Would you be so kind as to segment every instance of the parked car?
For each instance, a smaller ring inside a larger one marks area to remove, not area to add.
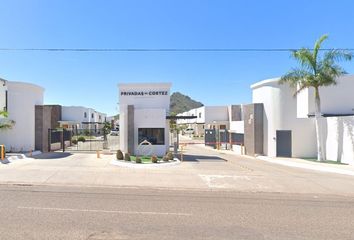
[[[186,129],[185,128],[183,132],[185,133],[183,134],[194,134],[194,129],[192,128],[187,128]]]
[[[119,136],[119,130],[115,129],[112,129],[110,133],[111,136]]]

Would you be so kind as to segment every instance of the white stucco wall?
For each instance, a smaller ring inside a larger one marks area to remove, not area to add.
[[[230,131],[233,132],[237,133],[244,134],[244,121],[230,121]]]
[[[62,120],[65,121],[71,121],[80,122],[89,121],[89,120],[91,116],[87,108],[79,106],[62,106]],[[84,115],[84,112],[87,112],[87,116],[85,119]]]
[[[263,103],[264,107],[264,154],[270,156],[276,156],[276,130],[292,130],[292,157],[312,157],[316,156],[316,139],[314,123],[314,119],[297,119],[297,103],[296,98],[293,97],[293,91],[287,84],[281,85],[278,84],[278,79],[270,79],[255,84],[251,86],[252,90],[252,103]]]
[[[1,79],[0,80],[0,111],[3,111],[6,106],[6,92],[7,88],[5,80]],[[2,117],[1,115],[0,118]]]
[[[229,121],[228,108],[227,106],[205,106],[205,124],[213,124],[214,121],[219,122],[227,122]]]
[[[132,83],[130,84],[118,84],[119,107],[120,111],[120,117],[119,121],[120,127],[120,147],[123,152],[127,152],[128,148],[127,142],[128,136],[128,130],[127,125],[133,123],[128,123],[127,115],[128,105],[134,105],[134,141],[135,145],[134,149],[136,149],[138,145],[138,127],[155,128],[165,128],[165,146],[154,145],[158,155],[164,155],[168,149],[169,145],[169,125],[167,120],[166,122],[166,117],[169,113],[170,101],[170,91],[171,83]],[[124,95],[124,92],[143,92],[145,95]],[[161,95],[151,94],[154,92],[159,92],[159,91],[168,93],[165,95]]]
[[[6,130],[0,132],[0,142],[4,144],[7,150],[15,152],[35,150],[35,105],[43,105],[43,94],[44,90],[43,88],[33,84],[21,82],[17,82],[7,81],[8,95],[8,107],[9,119],[13,120],[16,122],[12,129]]]
[[[197,116],[198,112],[202,112],[202,118],[197,119],[199,118],[198,117],[193,119],[179,119],[177,120],[177,124],[186,124],[190,126],[191,126],[198,122],[200,123],[204,121],[204,107],[202,107],[193,109],[190,110],[176,115],[179,116],[189,116],[187,117],[193,116]]]
[[[177,120],[177,124],[189,124],[190,126],[194,126],[195,125],[191,125],[196,123],[199,124],[213,124],[213,121],[220,122],[229,122],[228,106],[203,106],[198,108],[192,109],[190,110],[177,115],[178,116],[195,116],[198,118],[192,119],[183,119]]]
[[[324,114],[354,114],[354,96],[353,92],[354,86],[354,75],[343,75],[337,79],[337,85],[322,87],[320,88],[321,108],[321,112]],[[297,98],[298,104],[298,117],[307,117],[308,114],[313,114],[315,109],[314,98],[315,100],[313,87],[302,91]]]
[[[349,164],[354,165],[354,116],[350,116],[346,117],[330,117],[326,118],[326,128],[324,133],[326,140],[326,156],[327,160],[331,160]]]
[[[103,123],[107,115],[103,113],[97,111],[91,108],[89,108],[81,106],[62,106],[62,121],[70,121],[79,123],[78,129],[79,128],[87,128],[89,127],[94,128],[92,124],[91,125],[87,124],[82,124],[82,122],[96,122]],[[101,126],[102,128],[101,124],[96,124],[98,130]],[[100,114],[101,115],[101,119],[99,119]],[[85,115],[85,111],[86,113],[86,118]]]
[[[134,112],[134,143],[138,143],[138,128],[165,128],[164,135],[165,145],[152,145],[153,150],[153,154],[160,156],[164,156],[169,148],[169,125],[166,119],[166,109],[136,109]],[[138,144],[134,145],[134,151],[137,152]]]

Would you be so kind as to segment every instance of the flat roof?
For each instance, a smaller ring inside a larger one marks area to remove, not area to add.
[[[267,85],[271,83],[275,83],[279,81],[280,79],[280,77],[276,77],[278,78],[273,78],[260,81],[251,85],[250,88],[252,89]]]

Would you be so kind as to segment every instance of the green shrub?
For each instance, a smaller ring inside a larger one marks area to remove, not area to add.
[[[136,161],[135,159],[136,163],[142,163],[142,161],[141,157],[137,156],[136,157]]]
[[[166,162],[170,161],[169,160],[168,156],[167,155],[163,157],[163,161]]]
[[[118,150],[116,154],[116,158],[119,160],[123,160],[124,158],[123,154],[121,150]]]
[[[152,163],[157,163],[158,161],[158,159],[156,155],[152,155],[151,158]]]
[[[72,144],[77,144],[78,141],[75,139],[73,139],[72,142]]]
[[[124,158],[125,161],[131,161],[131,158],[129,153],[125,153]]]
[[[172,152],[168,152],[166,156],[167,156],[168,160],[173,160],[174,158],[174,154],[173,156]]]
[[[86,140],[84,136],[79,136],[81,137],[78,137],[77,141],[79,142],[82,141],[80,142],[85,142]]]

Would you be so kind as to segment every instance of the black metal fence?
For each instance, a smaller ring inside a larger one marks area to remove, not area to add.
[[[244,145],[244,134],[236,133],[230,133],[229,131],[222,129],[221,130],[215,129],[205,129],[205,144],[206,146],[210,146],[215,148],[219,145],[223,148],[227,149],[229,145]]]
[[[55,151],[59,150],[68,151],[85,151],[110,150],[119,150],[119,135],[115,134],[113,135],[109,133],[105,134],[103,130],[99,129],[75,129],[71,130],[65,129],[49,129],[48,139],[49,147],[49,151]]]

